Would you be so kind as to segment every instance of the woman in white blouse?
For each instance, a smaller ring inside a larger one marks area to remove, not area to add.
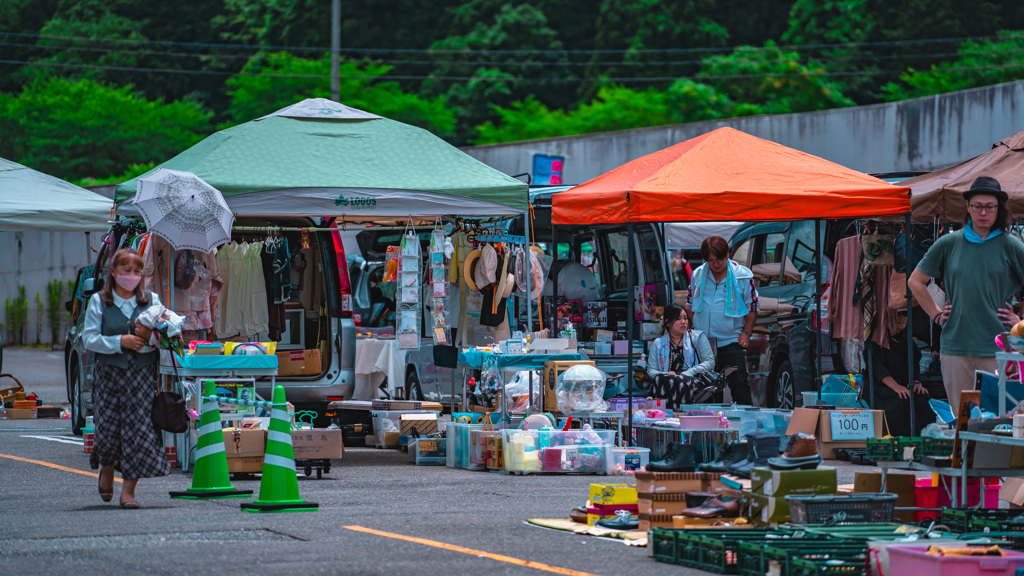
[[[149,306],[161,306],[158,295],[143,290],[141,284],[143,259],[135,250],[127,248],[118,251],[113,257],[107,279],[101,291],[92,296],[88,305],[82,338],[86,350],[95,353],[95,366],[93,374],[94,448],[90,458],[91,467],[99,469],[99,492],[103,501],[112,501],[115,466],[122,472],[123,483],[119,502],[122,508],[135,509],[140,506],[134,496],[138,479],[169,475],[170,468],[158,433],[152,424],[151,408],[156,389],[157,353],[146,338],[136,335],[136,317]]]

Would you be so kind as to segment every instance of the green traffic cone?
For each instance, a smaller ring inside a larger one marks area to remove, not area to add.
[[[201,410],[199,434],[193,477],[193,486],[185,491],[170,491],[171,498],[188,499],[239,498],[251,497],[253,490],[236,490],[231,486],[223,435],[218,401],[201,400]],[[204,389],[204,396],[215,396],[215,383],[211,380],[207,380]]]
[[[291,434],[283,385],[274,388],[273,406],[267,440],[259,494],[259,498],[251,503],[240,504],[242,509],[249,512],[295,512],[314,511],[318,509],[318,504],[300,500]]]

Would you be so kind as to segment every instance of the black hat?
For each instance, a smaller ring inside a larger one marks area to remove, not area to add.
[[[968,200],[975,195],[980,194],[987,194],[995,196],[1000,203],[1005,203],[1008,199],[1008,194],[1002,190],[999,182],[995,178],[986,176],[978,176],[972,184],[970,189],[963,193],[964,200]]]

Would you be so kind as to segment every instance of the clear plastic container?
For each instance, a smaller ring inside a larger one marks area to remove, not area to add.
[[[383,435],[386,430],[385,421],[390,421],[394,426],[394,431],[399,431],[401,426],[400,421],[401,415],[406,414],[433,414],[438,417],[441,412],[428,410],[373,410],[371,413],[371,420],[375,437],[378,445],[383,445]]]
[[[447,447],[446,462],[449,467],[474,470],[486,469],[486,464],[472,461],[471,456],[474,446],[471,431],[484,429],[482,424],[464,424],[449,422],[445,425],[447,440]]]
[[[506,470],[518,473],[541,472],[612,474],[614,469],[614,430],[568,431],[542,429],[540,430],[503,430],[504,455]]]
[[[614,454],[614,468],[615,474],[620,474],[631,475],[638,471],[646,470],[650,456],[650,449],[645,447],[613,448]]]
[[[832,392],[821,392],[821,405],[827,405],[839,407],[861,407],[857,394],[853,391],[840,393]],[[819,405],[817,391],[806,391],[802,393],[803,406],[810,406]]]

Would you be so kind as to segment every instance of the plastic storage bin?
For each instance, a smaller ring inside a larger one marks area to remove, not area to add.
[[[623,474],[630,475],[638,471],[645,470],[650,458],[650,449],[645,447],[633,447],[629,448],[613,448],[615,461],[614,468],[616,474]]]
[[[1013,575],[1017,569],[1024,566],[1024,552],[1004,549],[1005,556],[941,556],[928,554],[926,547],[918,547],[893,545],[888,547],[889,565],[888,574],[901,574],[906,575],[926,574],[930,576],[980,576]]]
[[[445,426],[447,441],[447,447],[446,462],[449,467],[473,470],[487,469],[484,464],[471,462],[471,453],[474,447],[471,431],[484,429],[482,424],[463,424],[449,421]]]
[[[951,502],[945,486],[951,486],[953,478],[948,477],[941,478],[938,486],[932,486],[932,478],[920,478],[915,481],[915,503],[917,507],[926,508],[934,508],[951,507]],[[974,508],[979,506],[980,497],[980,485],[977,478],[968,479],[967,492],[967,499],[966,503],[960,503],[962,507]],[[1000,487],[1000,482],[990,482],[987,486],[981,508],[998,508],[998,494]],[[937,515],[932,511],[920,511],[915,514],[919,521]]]
[[[409,450],[412,455],[413,462],[417,465],[446,465],[447,438],[416,438],[410,446]]]
[[[371,420],[376,441],[378,445],[384,445],[384,438],[385,426],[384,421],[390,421],[393,425],[396,432],[400,430],[400,418],[402,414],[432,414],[439,416],[441,412],[428,410],[393,410],[389,411],[383,410],[373,410],[371,413]]]
[[[856,393],[852,392],[822,392],[822,396],[820,405],[825,405],[834,406],[838,408],[855,408],[866,407],[859,399]],[[817,391],[806,391],[802,393],[803,406],[807,407],[817,405],[819,405]]]
[[[531,472],[539,472],[541,468],[539,445],[539,430],[502,429],[503,441],[503,454],[506,470],[510,472],[522,473]]]

